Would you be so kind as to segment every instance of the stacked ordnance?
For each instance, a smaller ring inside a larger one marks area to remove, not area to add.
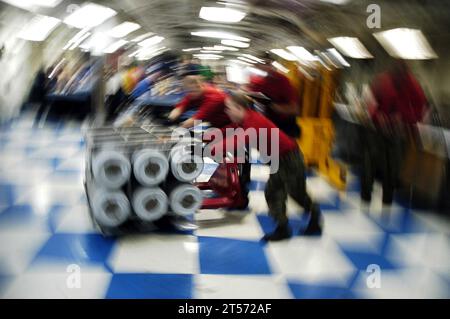
[[[149,125],[150,126],[132,127],[118,129],[111,127],[106,127],[91,129],[87,135],[86,177],[85,185],[92,218],[102,231],[114,233],[114,230],[138,222],[138,224],[153,224],[165,216],[189,216],[200,208],[203,200],[203,193],[192,183],[203,171],[203,158],[194,151],[196,143],[191,138],[174,137],[170,128],[161,126]]]

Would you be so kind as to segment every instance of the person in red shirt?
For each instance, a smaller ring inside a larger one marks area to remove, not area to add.
[[[298,104],[299,100],[299,96],[287,77],[281,73],[272,66],[272,60],[270,54],[266,53],[261,55],[266,64],[258,64],[258,68],[266,73],[266,75],[252,75],[248,84],[245,89],[251,92],[262,93],[272,101],[266,105],[265,116],[271,119],[276,126],[280,128],[283,132],[292,137],[297,138],[300,136],[300,130],[296,122],[296,116],[300,115],[300,108]]]
[[[365,203],[370,202],[375,176],[377,171],[381,172],[382,194],[382,203],[388,206],[392,204],[394,192],[400,167],[403,146],[405,139],[413,133],[414,125],[424,117],[427,106],[426,97],[420,85],[411,73],[403,60],[397,60],[392,69],[376,77],[371,87],[374,100],[368,107],[370,116],[376,130],[365,129],[363,135],[363,165],[361,175],[361,198]]]
[[[232,121],[244,129],[255,129],[259,138],[262,130],[267,131],[267,141],[269,156],[273,157],[278,155],[279,161],[278,170],[270,175],[265,191],[265,196],[268,206],[270,215],[275,221],[277,225],[275,231],[264,236],[262,240],[271,241],[276,241],[285,239],[291,237],[291,232],[286,214],[286,203],[288,194],[310,214],[310,219],[306,228],[303,232],[304,235],[310,235],[321,234],[322,228],[322,219],[319,206],[312,201],[306,190],[306,182],[305,169],[301,152],[296,142],[262,114],[250,109],[252,101],[249,97],[240,92],[230,92],[229,96],[226,100],[226,113]],[[278,138],[278,154],[271,154],[277,150],[271,148],[272,134],[277,134]],[[236,139],[244,143],[246,142],[242,139]],[[257,142],[258,149],[262,146]]]
[[[183,84],[187,94],[175,107],[169,115],[169,120],[174,121],[182,114],[188,110],[197,108],[197,112],[193,116],[182,123],[181,126],[185,128],[189,128],[193,126],[195,121],[202,121],[209,122],[211,127],[225,130],[226,127],[233,126],[228,116],[225,112],[225,102],[226,95],[223,91],[212,85],[204,83],[200,77],[195,75],[188,75],[183,80]],[[240,179],[243,195],[246,199],[243,205],[238,207],[232,207],[235,209],[246,209],[249,201],[248,198],[251,169],[251,164],[247,161],[241,166]]]
[[[182,127],[189,128],[193,126],[195,120],[209,122],[212,127],[221,128],[230,124],[230,119],[224,111],[225,107],[224,100],[225,102],[226,95],[223,91],[212,85],[204,83],[199,76],[189,75],[184,78],[183,83],[187,95],[178,103],[169,115],[169,120],[173,121],[177,119],[185,112],[196,107],[198,111],[190,118],[185,121],[181,124]]]
[[[387,129],[391,126],[396,125],[401,127],[414,125],[422,119],[426,110],[427,99],[420,85],[408,69],[407,64],[403,61],[397,61],[391,71],[381,74],[374,81],[372,88],[372,92],[374,96],[375,103],[369,106],[369,110],[372,120],[377,127],[381,129]]]

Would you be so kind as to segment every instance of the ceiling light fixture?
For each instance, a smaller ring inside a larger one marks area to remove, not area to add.
[[[213,53],[213,54],[217,53],[218,54],[223,52],[219,50],[202,50],[199,52],[204,53]]]
[[[243,37],[230,33],[219,31],[194,31],[196,32],[191,32],[191,35],[196,36],[203,37],[216,38],[229,40],[244,41],[250,41],[250,39]]]
[[[241,21],[246,15],[246,13],[238,10],[229,8],[211,7],[202,7],[199,13],[199,17],[205,20],[217,22],[231,23],[235,23]]]
[[[118,13],[110,8],[100,5],[93,3],[85,3],[82,7],[75,11],[65,18],[64,23],[74,27],[82,29],[87,27],[91,28],[97,26],[101,24],[108,19],[116,15]]]
[[[308,61],[308,62],[317,60],[315,56],[313,55],[307,50],[303,47],[297,46],[288,46],[287,49],[295,55],[299,60]]]
[[[350,67],[350,65],[342,56],[336,49],[332,48],[326,50],[341,64],[346,67]]]
[[[247,70],[252,73],[262,77],[266,77],[268,73],[267,72],[257,68],[253,67],[248,67]]]
[[[103,51],[104,53],[111,54],[117,51],[118,49],[122,47],[128,43],[128,41],[121,39],[111,44],[105,49]]]
[[[152,46],[159,43],[165,39],[164,37],[160,36],[154,36],[150,38],[145,40],[138,43],[139,46],[143,47],[147,47]]]
[[[295,61],[297,60],[296,56],[295,56],[292,54],[283,49],[273,49],[269,51],[271,52],[286,60],[291,61]]]
[[[216,45],[215,44],[214,49],[218,50],[231,51],[238,51],[239,49],[232,47],[226,46]]]
[[[198,51],[202,49],[203,48],[197,47],[199,48],[192,48],[182,49],[183,52],[187,52]]]
[[[128,21],[120,24],[111,29],[108,33],[111,37],[117,38],[121,38],[141,28],[142,27],[138,24],[133,22],[128,22]]]
[[[348,57],[358,59],[368,59],[373,58],[372,54],[368,51],[358,38],[354,37],[334,37],[327,40],[334,45],[341,53]]]
[[[228,60],[229,63],[235,63],[244,65],[249,66],[253,65],[252,64],[244,61],[235,59]]]
[[[281,64],[276,61],[274,61],[273,60],[272,65],[279,70],[284,73],[288,73],[289,71],[289,69],[288,69]]]
[[[225,45],[230,46],[241,48],[247,48],[251,45],[249,43],[233,40],[229,40],[225,39],[221,41],[221,44]]]
[[[248,63],[254,64],[258,62],[255,61],[244,57],[239,56],[238,58],[237,56],[238,59],[244,61]]]
[[[36,42],[44,41],[49,35],[61,22],[60,20],[55,18],[41,15],[37,15],[31,19],[18,34],[18,37],[30,41],[38,41]]]
[[[155,35],[154,34],[153,32],[149,32],[147,33],[146,33],[136,37],[137,38],[132,39],[132,42],[140,42],[151,36]]]
[[[247,58],[255,61],[262,64],[265,64],[264,60],[261,59],[249,54],[242,54],[243,56]]]
[[[92,33],[88,32],[86,33],[85,33],[71,44],[69,48],[69,50],[73,50],[80,45],[83,41],[87,39],[91,34]]]
[[[390,55],[397,58],[412,60],[419,60],[434,59],[438,57],[435,51],[434,51],[421,30],[404,28],[397,28],[373,34],[375,37]]]
[[[30,9],[34,6],[47,7],[52,8],[57,6],[63,0],[0,0],[13,6],[14,6],[25,9]]]
[[[223,58],[223,56],[214,54],[195,54],[194,57],[201,59],[211,59],[216,60],[214,59],[219,59]]]

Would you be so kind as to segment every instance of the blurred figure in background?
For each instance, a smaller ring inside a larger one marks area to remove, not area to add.
[[[377,76],[373,82],[371,89],[373,96],[373,102],[369,104],[369,115],[375,129],[367,129],[364,134],[363,159],[361,179],[361,197],[363,201],[370,202],[373,184],[377,171],[381,176],[383,194],[382,199],[384,205],[392,205],[394,192],[402,159],[402,149],[407,139],[413,136],[414,125],[423,119],[427,106],[427,100],[421,87],[403,60],[398,60],[390,70]]]
[[[287,77],[278,71],[272,64],[272,60],[270,54],[266,53],[261,53],[260,57],[266,64],[258,64],[258,67],[267,74],[265,75],[251,75],[250,82],[245,89],[251,92],[261,93],[270,99],[270,103],[266,104],[265,116],[268,117],[278,127],[285,133],[291,137],[296,138],[300,137],[300,129],[296,122],[296,116],[300,115],[299,98],[298,94]]]
[[[193,59],[189,56],[184,56],[181,63],[180,64],[180,74],[183,76],[196,75],[200,75],[201,67],[199,60],[195,59]]]

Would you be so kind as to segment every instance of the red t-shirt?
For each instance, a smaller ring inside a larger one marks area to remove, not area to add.
[[[193,108],[199,108],[193,118],[198,120],[210,122],[211,126],[219,128],[226,126],[231,122],[228,116],[225,112],[225,103],[226,94],[219,89],[213,86],[207,85],[204,89],[202,95],[198,98],[193,99],[189,94],[182,99],[175,107],[177,108],[181,108],[183,112]]]
[[[258,112],[252,110],[248,110],[242,122],[239,126],[235,125],[230,125],[229,127],[234,129],[241,127],[242,131],[233,131],[234,135],[227,135],[226,129],[222,129],[223,140],[216,141],[212,141],[213,144],[210,145],[212,155],[218,154],[219,150],[217,148],[221,147],[222,149],[221,155],[230,149],[226,148],[230,145],[234,145],[235,150],[244,148],[246,145],[255,146],[260,152],[262,145],[259,143],[263,133],[265,134],[267,149],[264,149],[264,153],[268,156],[271,156],[273,151],[277,152],[277,150],[273,150],[271,143],[276,141],[278,144],[278,153],[280,157],[292,151],[299,150],[296,142],[282,131],[272,122],[263,115]],[[249,137],[252,136],[250,130],[256,128],[255,141],[250,142]],[[275,141],[272,141],[272,134],[278,134],[278,139],[274,136]]]
[[[274,104],[296,104],[299,99],[298,93],[285,75],[273,70],[268,70],[266,76],[261,76],[255,75],[250,77],[248,88],[250,91],[262,93],[271,99]],[[295,116],[281,114],[273,110],[269,107],[265,112],[265,115],[272,120],[274,124],[292,136],[296,136],[298,134],[296,124]]]
[[[394,83],[395,80],[388,72],[379,76],[375,81],[372,90],[377,105],[370,106],[370,112],[373,120],[377,125],[380,120],[380,117],[384,117],[388,119],[395,115],[400,115],[402,122],[406,124],[414,124],[420,121],[423,117],[426,110],[426,105],[427,101],[424,93],[420,85],[412,75],[410,74],[403,78],[398,80],[398,83]]]
[[[272,154],[272,151],[270,147],[272,138],[272,134],[278,133],[279,155],[282,156],[292,151],[298,150],[298,146],[294,139],[291,138],[282,131],[271,121],[263,115],[255,111],[248,110],[241,125],[241,127],[245,129],[254,128],[257,130],[259,137],[261,133],[260,129],[267,129],[267,135],[268,155]],[[260,146],[258,143],[258,150],[260,150]]]

